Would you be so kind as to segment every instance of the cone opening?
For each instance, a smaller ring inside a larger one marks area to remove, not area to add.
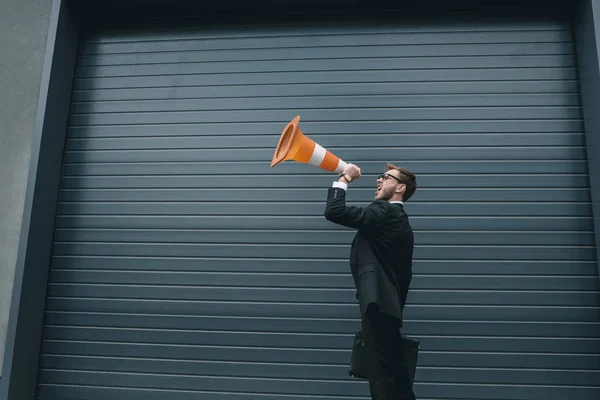
[[[283,134],[279,145],[276,151],[275,157],[278,159],[284,157],[288,152],[292,142],[293,134],[295,127],[292,123],[286,129]]]
[[[272,159],[271,167],[282,161],[287,155],[293,143],[294,138],[297,127],[298,122],[300,118],[298,116],[289,123],[281,134],[279,142]]]

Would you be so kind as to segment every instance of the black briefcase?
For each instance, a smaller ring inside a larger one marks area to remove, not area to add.
[[[357,330],[354,336],[354,340],[351,355],[349,372],[350,376],[363,379],[368,379],[368,371],[364,354],[364,343],[361,330]],[[418,339],[402,335],[401,337],[404,356],[411,384],[414,382],[414,377],[416,372],[416,368],[418,356],[419,344],[420,344]]]

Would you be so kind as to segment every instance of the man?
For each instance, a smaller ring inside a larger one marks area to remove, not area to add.
[[[351,247],[350,265],[360,305],[361,327],[364,340],[364,350],[369,368],[369,386],[372,400],[400,399],[407,400],[415,399],[402,351],[400,331],[402,324],[402,314],[412,276],[412,259],[414,243],[413,232],[403,206],[416,190],[416,176],[408,170],[387,163],[386,172],[378,177],[374,201],[366,208],[347,206],[345,201],[347,186],[361,176],[361,171],[356,165],[350,164],[342,172],[338,181],[329,189],[325,213],[326,219],[340,225],[358,229]]]

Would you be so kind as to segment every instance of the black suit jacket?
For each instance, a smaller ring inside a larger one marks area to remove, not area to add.
[[[385,313],[397,319],[402,327],[402,314],[412,276],[412,260],[414,244],[414,235],[403,205],[382,200],[376,200],[366,207],[346,206],[346,191],[341,188],[331,187],[329,191],[324,215],[329,221],[348,227],[357,229],[350,252],[350,266],[357,292],[361,313],[365,314],[372,309]]]

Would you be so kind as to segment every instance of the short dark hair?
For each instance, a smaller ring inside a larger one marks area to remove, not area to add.
[[[403,201],[408,201],[412,196],[415,192],[417,188],[416,177],[413,173],[406,169],[395,165],[391,163],[387,163],[386,168],[388,171],[393,169],[400,173],[400,179],[404,182],[406,186],[406,190],[403,196]]]

